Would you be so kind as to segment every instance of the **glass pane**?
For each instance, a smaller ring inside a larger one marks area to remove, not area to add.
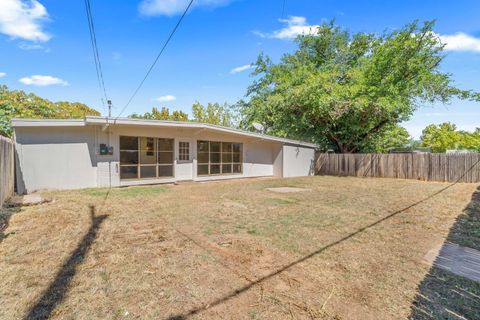
[[[185,161],[189,160],[189,142],[179,142],[179,160]]]
[[[233,143],[233,152],[240,152],[241,150],[241,144],[239,143]]]
[[[210,153],[210,163],[220,163],[220,155],[222,154],[218,153]]]
[[[232,173],[232,164],[223,164],[222,167],[222,172],[223,174]]]
[[[159,152],[158,155],[158,163],[161,164],[173,164],[173,152]]]
[[[140,177],[143,178],[155,178],[156,176],[156,166],[141,166],[140,169]]]
[[[120,150],[138,150],[138,137],[131,137],[121,136],[120,139]]]
[[[170,166],[158,166],[158,176],[161,177],[173,177],[173,167],[172,165]]]
[[[138,167],[136,166],[121,166],[120,169],[120,178],[123,179],[137,179],[138,177],[137,175],[138,171]]]
[[[232,161],[232,154],[230,153],[222,153],[222,162],[227,163],[231,163]]]
[[[138,151],[120,151],[120,163],[121,165],[126,164],[138,164]]]
[[[242,165],[240,164],[233,164],[233,172],[236,173],[242,173]]]
[[[240,153],[234,153],[233,156],[233,162],[241,162],[241,158]]]
[[[140,154],[140,164],[156,164],[157,162],[156,156],[155,153],[148,151],[141,151]]]
[[[155,140],[154,138],[142,137],[140,139],[140,150],[145,151],[145,154],[148,156],[154,156],[155,150]]]
[[[209,161],[209,154],[207,153],[199,153],[198,156],[198,162],[201,163],[208,163]]]
[[[197,175],[208,175],[208,165],[198,165],[197,170]]]
[[[220,165],[210,165],[210,174],[220,174]]]
[[[231,152],[232,150],[232,143],[224,142],[222,144],[222,152]]]
[[[173,139],[158,139],[158,151],[173,151]]]
[[[209,150],[209,142],[207,141],[198,141],[197,146],[198,152],[208,152]]]
[[[210,142],[210,152],[220,152],[221,148],[221,143],[219,142]]]

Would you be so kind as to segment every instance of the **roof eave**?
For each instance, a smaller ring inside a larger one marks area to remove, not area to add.
[[[209,129],[215,131],[257,138],[262,140],[279,142],[287,144],[303,146],[311,148],[319,148],[316,144],[300,141],[266,135],[242,130],[238,129],[234,129],[212,124],[193,122],[186,122],[162,120],[137,119],[127,118],[112,118],[90,116],[86,117],[86,124],[99,124],[103,125],[107,124],[114,125],[131,125],[152,126],[171,127],[192,128]]]

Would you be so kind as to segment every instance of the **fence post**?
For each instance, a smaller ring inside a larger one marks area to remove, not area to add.
[[[0,135],[0,207],[13,195],[14,191],[14,146],[13,141]]]

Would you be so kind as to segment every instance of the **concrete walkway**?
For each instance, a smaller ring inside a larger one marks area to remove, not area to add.
[[[451,272],[457,275],[462,276],[475,281],[480,282],[480,251],[471,248],[459,246],[459,245],[451,243],[444,243],[442,246],[429,252],[425,258],[427,260],[431,260],[435,256],[433,263],[433,265],[440,268]],[[434,251],[439,252],[436,256]]]

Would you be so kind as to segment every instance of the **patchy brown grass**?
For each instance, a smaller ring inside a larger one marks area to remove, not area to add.
[[[420,284],[431,268],[421,260],[429,250],[445,240],[456,219],[470,202],[476,186],[469,184],[458,184],[439,193],[447,184],[401,180],[324,177],[266,179],[115,189],[100,189],[47,193],[56,199],[53,203],[24,208],[11,216],[0,246],[0,319],[49,316],[55,319],[136,319],[183,318],[301,319],[322,318],[351,319],[408,318]],[[282,194],[265,189],[280,186],[308,188],[305,192]],[[471,243],[476,239],[464,239],[464,243]]]

